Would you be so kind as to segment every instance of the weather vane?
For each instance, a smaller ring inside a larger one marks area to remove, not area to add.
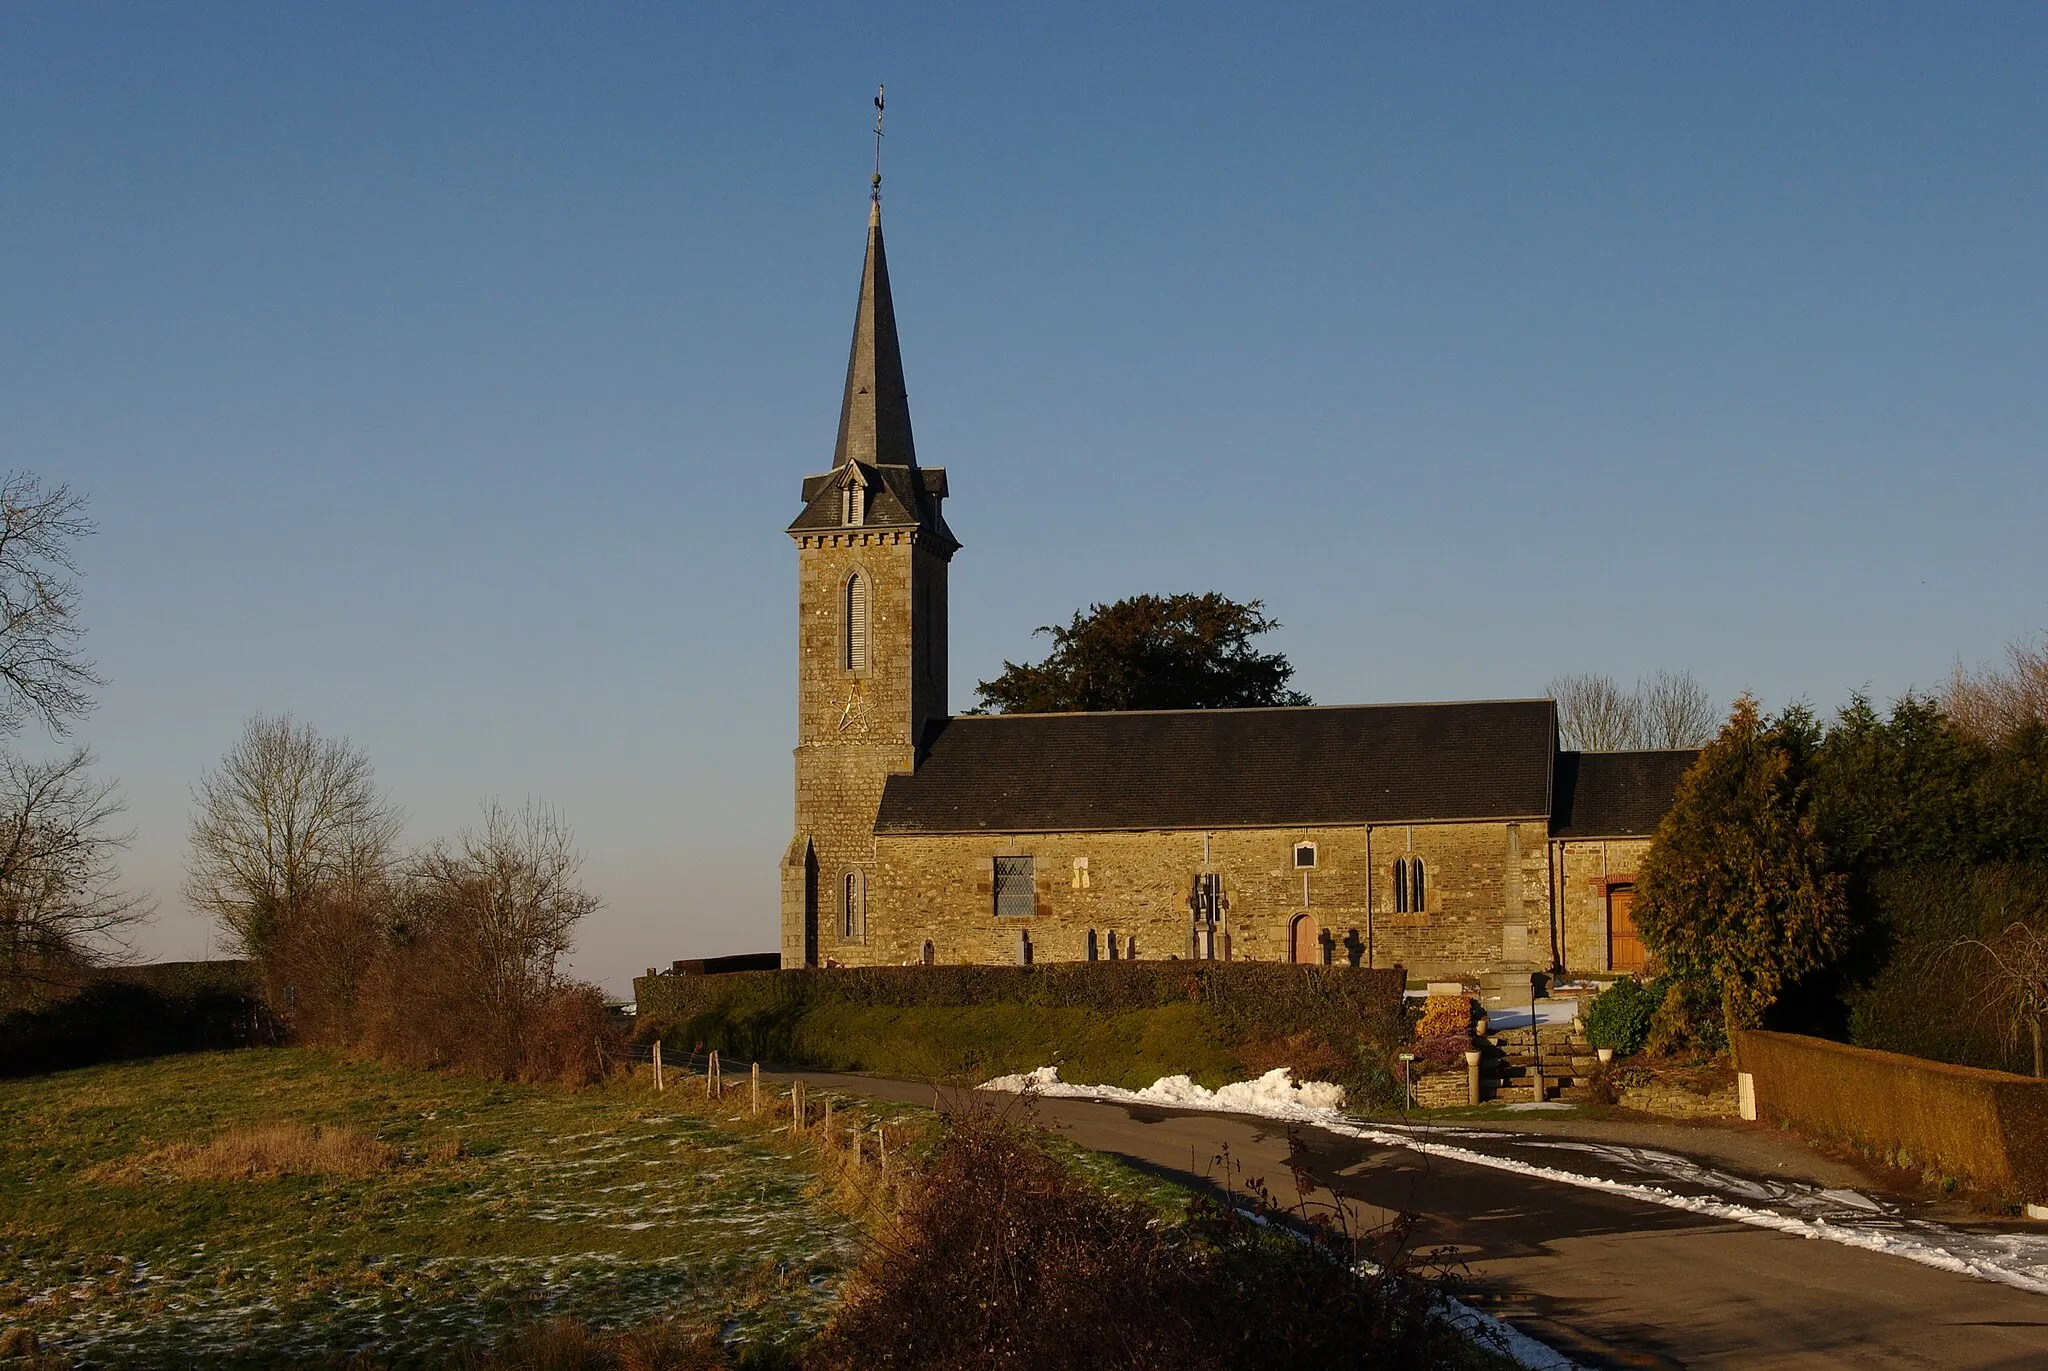
[[[876,112],[875,127],[875,160],[871,191],[871,200],[875,205],[879,206],[880,186],[882,181],[881,166],[881,152],[882,148],[885,86],[878,86],[877,94],[873,101]]]

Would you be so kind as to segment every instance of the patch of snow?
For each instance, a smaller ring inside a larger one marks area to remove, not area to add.
[[[1057,1067],[1047,1066],[1026,1074],[999,1077],[984,1084],[982,1089],[1050,1097],[1073,1097],[1158,1105],[1208,1112],[1238,1113],[1316,1123],[1340,1110],[1344,1101],[1343,1087],[1329,1082],[1293,1082],[1290,1069],[1281,1066],[1252,1081],[1230,1083],[1213,1092],[1196,1084],[1186,1074],[1164,1077],[1138,1091],[1119,1087],[1075,1085],[1059,1081]]]
[[[1509,1112],[1564,1111],[1574,1110],[1577,1106],[1563,1101],[1524,1101],[1508,1104],[1502,1107]]]
[[[1498,1007],[1486,1006],[1489,1032],[1529,1027],[1531,1015],[1526,999],[1518,1005],[1510,1001]],[[1581,1011],[1582,1005],[1575,999],[1541,1000],[1535,1006],[1537,1023],[1544,1025],[1569,1025]]]
[[[1901,1257],[1934,1268],[1998,1282],[2033,1293],[2048,1294],[2048,1239],[2030,1234],[1964,1231],[1931,1221],[1906,1218],[1860,1193],[1735,1176],[1659,1150],[1448,1127],[1361,1123],[1341,1113],[1341,1088],[1314,1082],[1295,1085],[1287,1068],[1278,1068],[1255,1081],[1232,1083],[1212,1092],[1193,1085],[1185,1076],[1166,1077],[1141,1090],[1059,1082],[1056,1068],[990,1080],[983,1089],[1247,1115],[1306,1124],[1346,1136],[1461,1162],[1624,1196],[1666,1207]],[[1500,1155],[1468,1144],[1486,1144],[1576,1154],[1646,1179],[1621,1179]]]

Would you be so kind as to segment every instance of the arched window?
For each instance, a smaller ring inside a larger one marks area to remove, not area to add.
[[[932,966],[936,964],[936,957],[934,944],[929,940],[925,940],[922,946],[921,955],[921,964],[927,966]]]
[[[849,941],[857,940],[861,937],[862,919],[861,881],[859,872],[848,871],[843,877],[842,885],[841,920],[841,934],[843,939]]]
[[[1086,934],[1086,942],[1085,953],[1087,962],[1094,962],[1098,960],[1098,939],[1097,930],[1089,929]]]
[[[1410,903],[1412,911],[1418,913],[1424,912],[1426,908],[1425,893],[1425,876],[1423,859],[1416,857],[1411,860],[1410,891]]]
[[[857,571],[848,579],[845,589],[844,622],[845,669],[855,671],[866,671],[869,663],[870,598],[867,578]]]
[[[1404,857],[1395,861],[1393,868],[1394,912],[1399,913],[1406,913],[1409,909],[1408,863]]]

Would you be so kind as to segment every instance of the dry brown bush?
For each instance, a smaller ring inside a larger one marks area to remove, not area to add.
[[[97,1172],[101,1179],[134,1180],[148,1174],[166,1174],[182,1180],[269,1180],[289,1176],[329,1176],[357,1178],[378,1174],[399,1165],[398,1151],[352,1127],[282,1121],[228,1130],[202,1144],[180,1143]]]
[[[1225,1205],[1198,1204],[1184,1229],[1163,1230],[1149,1210],[1105,1197],[1032,1142],[1027,1132],[991,1115],[956,1115],[894,1222],[884,1225],[852,1282],[833,1324],[807,1352],[804,1364],[816,1371],[891,1368],[943,1371],[969,1367],[1006,1371],[1070,1371],[1172,1367],[1179,1371],[1253,1371],[1371,1366],[1419,1368],[1467,1364],[1468,1346],[1432,1316],[1440,1288],[1410,1273],[1397,1249],[1377,1247],[1378,1274],[1362,1279],[1351,1270],[1367,1248],[1337,1230],[1320,1230],[1314,1243],[1297,1243]],[[1262,1193],[1248,1199],[1281,1219]]]
[[[371,968],[384,949],[395,911],[396,891],[380,879],[315,892],[306,899],[296,919],[274,932],[257,961],[265,1001],[286,1024],[295,1040],[318,1046],[348,1046],[357,1036],[359,999]]]

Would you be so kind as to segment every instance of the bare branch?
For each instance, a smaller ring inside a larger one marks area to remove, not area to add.
[[[1557,704],[1559,727],[1565,747],[1583,751],[1612,751],[1635,747],[1639,729],[1640,705],[1636,697],[1622,690],[1610,676],[1586,673],[1556,678],[1547,688]]]
[[[113,827],[124,808],[116,783],[91,776],[92,754],[82,747],[53,762],[32,762],[13,756],[0,757],[0,940],[4,940],[5,988],[9,1002],[18,1001],[31,986],[61,982],[123,946],[123,935],[154,912],[146,901],[117,890],[117,858],[133,836]]]
[[[1665,671],[1639,681],[1633,691],[1624,691],[1610,675],[1585,673],[1555,678],[1547,688],[1556,704],[1563,746],[1584,752],[1699,747],[1715,736],[1720,722],[1707,692],[1690,673]]]
[[[1658,671],[1655,676],[1639,682],[1636,690],[1637,712],[1637,748],[1695,748],[1704,746],[1716,734],[1720,722],[1716,710],[1705,689],[1690,672]]]
[[[62,484],[47,489],[33,473],[13,472],[0,481],[0,733],[14,734],[33,719],[62,737],[72,720],[93,709],[90,688],[102,684],[91,662],[79,654],[83,629],[76,619],[79,596],[73,546],[96,529],[83,515],[84,499]]]
[[[2048,636],[2038,649],[2022,638],[2007,646],[2007,669],[1986,668],[1970,673],[1958,662],[1941,700],[1945,712],[1960,729],[1984,740],[1995,741],[2031,723],[2048,723]]]
[[[1980,1018],[1993,1021],[2004,1033],[2008,1046],[2017,1046],[2023,1032],[2031,1041],[2035,1077],[2048,1076],[2048,1051],[2044,1051],[2044,1030],[2048,1030],[2048,932],[2039,927],[2042,911],[2038,906],[2016,911],[2009,906],[2000,912],[2008,916],[2018,912],[2031,917],[2012,918],[1995,937],[1963,939],[1949,945],[1949,956],[1975,952],[1979,975],[1974,978],[1979,990],[1974,1007]]]
[[[345,739],[329,739],[285,716],[251,718],[233,749],[195,786],[186,895],[194,905],[213,914],[244,951],[259,956],[268,941],[319,901],[345,889],[378,881],[386,874],[403,818],[377,788],[369,758]]]

